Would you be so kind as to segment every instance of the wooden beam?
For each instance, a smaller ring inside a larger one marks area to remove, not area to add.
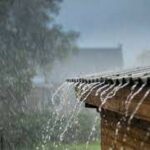
[[[150,135],[149,137],[150,131],[150,122],[146,121],[143,121],[139,119],[133,119],[129,127],[127,120],[122,120],[123,116],[117,113],[111,111],[105,110],[104,109],[101,113],[101,144],[102,150],[110,150],[108,149],[117,150],[149,150],[150,148]],[[119,122],[119,126],[118,124]]]
[[[127,87],[123,89],[121,89],[117,92],[115,96],[110,99],[106,100],[108,101],[101,107],[104,109],[119,113],[120,114],[125,114],[126,110],[126,101],[128,96],[131,92],[131,87]],[[150,93],[145,99],[142,104],[141,104],[134,117],[137,118],[148,121],[150,121]],[[147,87],[145,87],[140,93],[135,96],[131,102],[128,109],[128,115],[131,115],[146,92],[149,88]],[[90,105],[95,106],[96,108],[100,106],[101,105],[100,92],[98,96],[95,96],[96,90],[93,90],[90,95],[86,98],[85,103],[89,104]],[[86,96],[88,92],[82,96],[81,101]],[[134,90],[138,90],[138,88]],[[108,94],[107,92],[106,94]]]
[[[128,86],[118,91],[115,96],[107,100],[105,104],[103,106],[101,99],[101,95],[102,93],[105,89],[97,95],[96,94],[97,89],[92,90],[92,92],[86,91],[88,92],[83,95],[80,94],[82,93],[79,89],[75,89],[80,97],[81,97],[81,101],[84,100],[86,107],[90,108],[94,108],[98,109],[102,105],[102,107],[100,114],[101,118],[101,144],[102,150],[149,150],[150,148],[150,95],[147,95],[147,96],[141,104],[130,123],[129,120],[130,116],[131,116],[139,103],[149,89],[149,87],[144,87],[142,91],[137,94],[131,101],[130,106],[129,104],[127,116],[125,115],[127,111],[126,108],[126,101],[128,96],[133,94],[135,92],[141,87],[137,87],[132,94],[131,94],[131,86]],[[107,94],[111,91],[107,91],[109,92],[106,92],[104,97],[104,99]]]

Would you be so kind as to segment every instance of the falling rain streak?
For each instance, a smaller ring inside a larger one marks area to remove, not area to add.
[[[112,84],[107,84],[104,82],[88,83],[78,83],[78,85],[77,87],[80,92],[79,91],[78,100],[85,102],[91,94],[95,93],[96,98],[98,95],[99,97],[99,110],[101,113],[101,108],[104,106],[107,101],[113,99],[113,98],[117,93],[119,90],[123,89],[128,86],[129,86],[130,82],[129,80],[126,80],[126,83],[123,83],[121,79],[119,82],[119,84],[115,82]],[[133,99],[141,92],[143,91],[147,84],[146,80],[139,88],[139,82],[135,82],[131,88],[129,93],[126,99],[124,99],[125,105],[125,109],[124,116],[118,122],[116,126],[114,143],[115,142],[116,142],[119,131],[119,130],[121,127],[121,121],[124,120],[125,122],[127,116],[129,116],[128,123],[129,124],[136,114],[141,105],[149,94],[150,92],[150,90],[147,90],[144,95],[141,99],[137,104],[137,105],[131,114],[131,112],[129,112],[130,103],[131,104]],[[94,130],[94,125],[92,128],[86,144],[86,149],[88,148],[89,140],[93,130]],[[124,136],[123,140],[125,141],[125,138],[127,138],[127,136],[125,133]],[[127,127],[127,131],[129,131],[131,127]],[[96,117],[95,121],[96,122],[97,121],[97,117]]]
[[[53,146],[57,149],[65,140],[68,130],[69,129],[75,124],[79,124],[78,117],[79,114],[82,109],[82,104],[86,102],[88,99],[90,95],[95,95],[93,96],[97,97],[98,110],[100,113],[104,113],[101,110],[107,102],[109,100],[113,100],[113,99],[121,89],[125,89],[126,87],[130,87],[130,81],[126,79],[126,82],[123,82],[123,80],[117,80],[119,81],[118,83],[115,79],[113,83],[106,83],[105,81],[99,82],[87,83],[77,82],[73,82],[69,83],[65,82],[61,85],[57,89],[52,96],[52,103],[55,108],[53,114],[55,119],[52,126],[50,128],[50,120],[47,121],[47,125],[44,130],[46,131],[46,135],[43,134],[43,140],[45,143],[52,140],[51,136],[55,130],[54,130],[58,125],[59,122],[59,126],[57,130],[59,134],[58,133],[57,137],[60,141],[58,142],[53,141]],[[147,85],[147,81],[145,81],[139,86],[139,82],[136,82],[131,86],[130,91],[126,98],[125,100],[124,98],[125,109],[123,117],[121,117],[118,121],[116,125],[114,141],[114,144],[117,140],[119,132],[122,127],[122,122],[126,121],[128,122],[128,126],[126,127],[127,133],[130,129],[130,125],[132,120],[136,114],[140,107],[144,101],[149,95],[150,93],[150,89],[147,89],[144,94],[141,98],[132,112],[129,111],[130,106],[135,97],[143,91],[143,90]],[[75,89],[76,93],[76,97],[77,99],[75,103],[73,104],[72,108],[67,114],[63,113],[65,107],[69,102],[70,104],[69,97],[70,89]],[[84,148],[88,150],[89,143],[91,140],[92,136],[96,130],[96,126],[99,118],[100,117],[96,116],[93,122],[93,124],[89,133],[89,136],[87,137],[86,148]],[[56,107],[56,103],[57,97],[60,97],[59,101],[59,105]],[[126,132],[123,137],[123,141],[126,141],[127,136]],[[148,132],[145,137],[145,140],[150,136],[150,132]],[[66,121],[65,120],[66,116],[66,114],[68,119]],[[142,140],[141,145],[145,144]],[[64,125],[63,127],[64,122],[65,121],[65,127]],[[72,135],[73,139],[75,135]],[[127,119],[128,116],[128,121]],[[66,149],[67,150],[67,146]]]

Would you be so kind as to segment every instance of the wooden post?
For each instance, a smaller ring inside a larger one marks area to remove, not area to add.
[[[102,150],[149,150],[150,148],[150,122],[139,119],[133,119],[130,125],[128,123],[128,118],[125,118],[124,116],[114,112],[110,111],[103,110],[101,113],[101,144]]]
[[[137,95],[131,102],[130,106],[128,110],[128,117],[125,117],[125,111],[126,113],[125,105],[125,101],[127,97],[130,93],[130,87],[126,87],[125,89],[121,89],[111,100],[110,98],[102,108],[102,110],[100,114],[101,120],[101,144],[102,150],[149,150],[150,148],[150,110],[149,112],[150,104],[150,98],[148,95],[137,111],[130,124],[128,124],[128,121],[130,116],[135,109],[139,102],[141,100],[145,93],[148,89],[147,87],[144,88],[142,92]],[[95,91],[93,91],[88,97],[85,102],[86,104],[85,106],[89,108],[94,108],[98,109],[101,103],[99,96],[95,96]]]

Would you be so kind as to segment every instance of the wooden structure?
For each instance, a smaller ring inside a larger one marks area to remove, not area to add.
[[[98,76],[93,76],[84,78],[76,79],[70,79],[66,81],[73,82],[77,83],[76,88],[77,95],[81,96],[80,99],[84,101],[86,107],[91,108],[95,108],[100,111],[101,121],[101,146],[102,150],[149,150],[150,148],[150,67],[140,68],[128,70],[121,72],[105,74],[102,74]],[[83,95],[83,87],[86,85],[90,87]],[[100,89],[98,94],[99,95],[95,95],[99,88]],[[103,102],[107,99],[106,103]],[[115,91],[115,93],[111,91]]]

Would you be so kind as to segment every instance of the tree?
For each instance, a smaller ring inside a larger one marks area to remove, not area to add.
[[[17,123],[17,118],[22,114],[26,114],[28,109],[26,103],[26,96],[30,91],[32,84],[31,80],[34,75],[36,71],[36,67],[39,66],[44,69],[48,64],[52,65],[55,59],[62,59],[68,54],[72,52],[76,48],[75,41],[78,35],[74,32],[64,32],[61,26],[54,23],[54,17],[58,14],[61,0],[0,0],[0,118],[1,116],[0,125],[0,136],[9,146],[5,149],[15,149],[15,139],[16,135],[21,136],[20,132],[26,132],[26,134],[29,134],[27,130],[24,131],[23,126],[17,128],[20,124]]]
[[[52,63],[55,59],[62,59],[68,53],[73,51],[75,47],[75,40],[78,35],[74,32],[64,32],[60,25],[54,24],[54,18],[57,13],[58,15],[59,8],[59,4],[61,0],[24,0],[8,0],[5,2],[2,0],[1,6],[5,8],[2,14],[3,14],[5,22],[3,20],[0,26],[1,30],[0,37],[1,41],[1,45],[9,50],[13,48],[16,49],[25,49],[27,52],[29,60],[31,66],[40,65],[45,67],[48,63]],[[4,7],[4,2],[6,6]]]

